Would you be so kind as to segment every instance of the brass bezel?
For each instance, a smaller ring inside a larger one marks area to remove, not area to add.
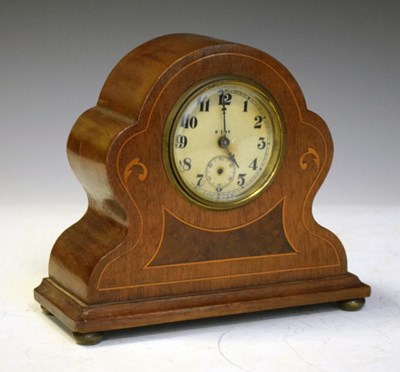
[[[284,125],[283,116],[279,107],[272,95],[263,87],[259,84],[247,78],[241,76],[230,74],[216,75],[206,79],[202,80],[185,91],[176,102],[168,115],[164,129],[162,144],[162,156],[165,170],[169,179],[175,190],[195,204],[205,208],[216,210],[226,210],[233,209],[248,203],[262,193],[272,182],[282,161],[284,144]],[[210,200],[203,198],[192,191],[181,178],[175,164],[171,138],[174,131],[179,120],[176,120],[185,109],[193,96],[202,90],[218,83],[235,83],[257,91],[267,102],[266,106],[273,115],[271,115],[274,139],[273,140],[274,146],[273,153],[264,171],[255,184],[245,193],[243,198],[232,201],[220,201]]]

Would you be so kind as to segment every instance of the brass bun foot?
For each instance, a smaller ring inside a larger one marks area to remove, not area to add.
[[[54,315],[45,308],[46,307],[40,306],[43,313],[49,316],[53,316]]]
[[[365,303],[365,298],[361,298],[359,299],[347,300],[343,301],[339,301],[338,304],[341,309],[347,311],[356,311],[361,310]]]
[[[85,333],[81,333],[73,332],[73,335],[77,343],[77,344],[86,346],[95,345],[99,343],[103,340],[103,333],[101,332]]]

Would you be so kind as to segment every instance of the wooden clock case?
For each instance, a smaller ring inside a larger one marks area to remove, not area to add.
[[[340,301],[356,310],[362,306],[364,297],[370,296],[370,288],[348,271],[345,251],[339,239],[331,232],[317,224],[312,215],[313,198],[326,176],[333,156],[333,146],[328,128],[321,118],[307,109],[301,90],[286,68],[269,55],[250,47],[202,36],[187,34],[175,34],[154,39],[133,50],[115,66],[105,83],[96,106],[83,113],[74,126],[67,141],[68,157],[72,168],[88,196],[89,206],[82,219],[62,233],[55,244],[50,257],[49,274],[34,291],[35,299],[49,312],[60,320],[78,336],[89,336],[102,331],[169,322],[309,304]],[[192,203],[172,187],[165,170],[162,145],[165,122],[173,105],[186,90],[203,79],[222,74],[240,76],[255,82],[272,94],[280,108],[284,121],[285,146],[281,163],[273,183],[256,198],[247,204],[230,210],[212,210]]]

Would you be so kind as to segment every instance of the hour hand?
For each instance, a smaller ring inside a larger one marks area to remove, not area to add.
[[[235,164],[238,169],[239,167],[234,154],[230,151],[229,150],[230,141],[229,140],[224,134],[219,140],[218,143],[221,148],[226,148],[228,151],[229,159]]]
[[[238,169],[239,167],[239,166],[237,162],[234,154],[230,152],[229,153],[229,159],[235,164]]]

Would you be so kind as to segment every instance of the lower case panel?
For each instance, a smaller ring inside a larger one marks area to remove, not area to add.
[[[355,275],[348,273],[343,275],[311,280],[271,285],[266,286],[192,295],[158,298],[141,301],[87,305],[64,290],[49,278],[45,278],[41,284],[34,292],[35,299],[45,308],[74,332],[83,333],[120,329],[172,322],[244,313],[306,305],[364,298],[370,296],[370,287],[361,282]]]

